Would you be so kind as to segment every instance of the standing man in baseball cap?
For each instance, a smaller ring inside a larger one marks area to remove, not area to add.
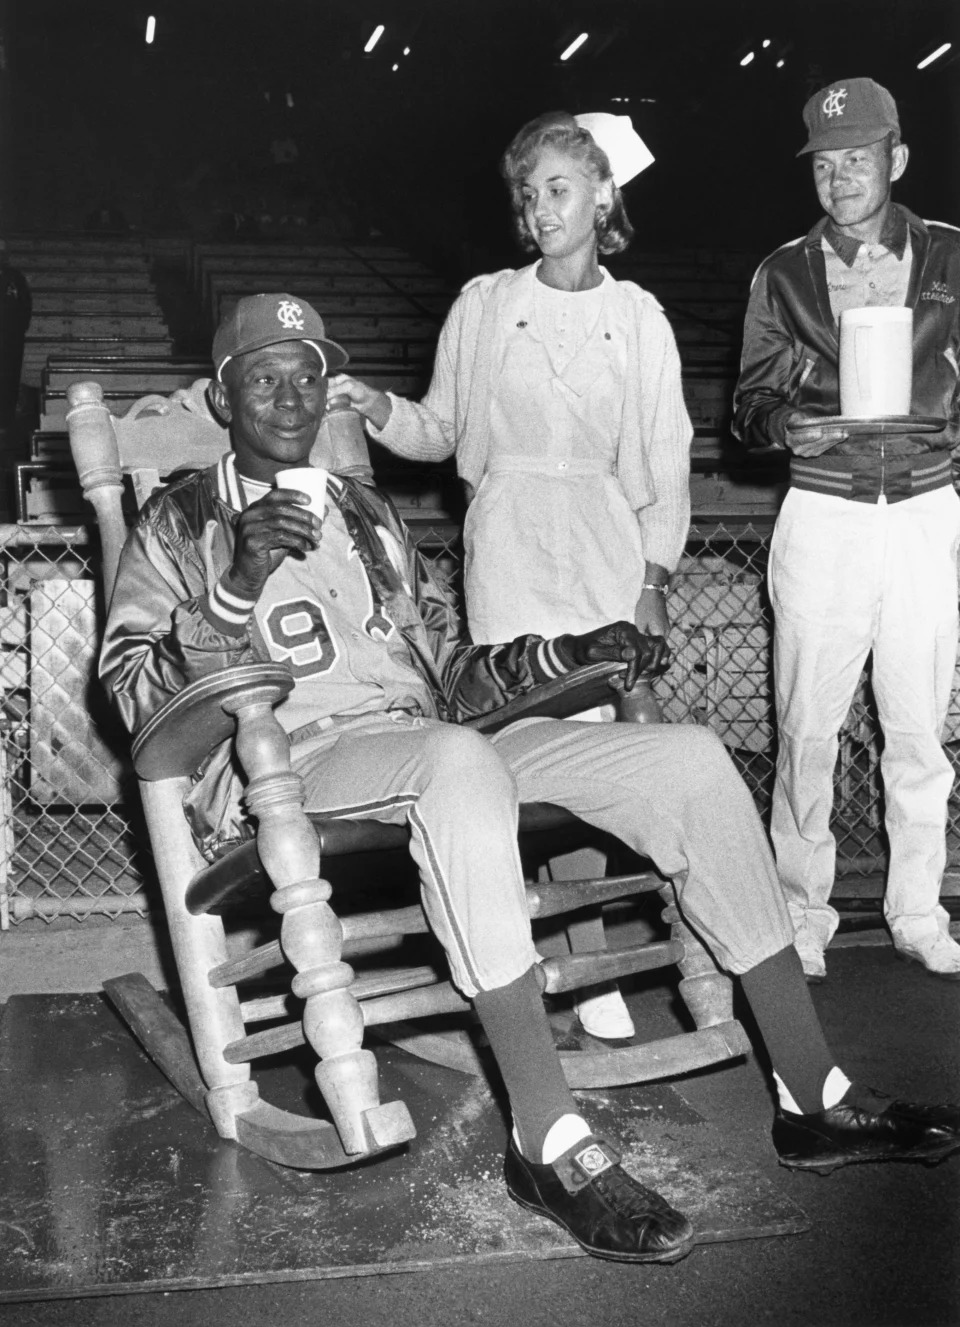
[[[804,971],[812,982],[825,978],[825,952],[839,920],[829,901],[834,881],[836,843],[830,829],[838,735],[868,655],[872,654],[872,684],[884,735],[882,762],[890,855],[884,910],[896,950],[938,976],[960,981],[960,946],[949,935],[947,914],[938,901],[946,854],[946,813],[954,773],[940,742],[954,675],[958,633],[956,560],[960,533],[960,502],[954,489],[951,453],[960,443],[960,234],[951,226],[922,220],[890,198],[909,161],[893,96],[870,78],[840,79],[811,96],[802,113],[809,139],[798,155],[810,158],[817,195],[825,214],[807,235],[780,248],[762,264],[754,279],[745,326],[741,371],[735,395],[735,433],[750,449],[790,451],[791,484],[777,521],[770,552],[769,585],[775,616],[774,664],[779,743],[771,831]],[[839,395],[839,319],[844,309],[907,305],[913,315],[912,415],[946,421],[940,432],[882,430],[842,420]]]

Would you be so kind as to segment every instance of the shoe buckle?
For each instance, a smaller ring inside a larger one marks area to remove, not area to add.
[[[620,1157],[605,1140],[592,1139],[588,1143],[558,1159],[554,1164],[558,1175],[568,1192],[575,1193],[620,1162]]]

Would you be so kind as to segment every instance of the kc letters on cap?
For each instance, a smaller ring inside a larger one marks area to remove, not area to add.
[[[863,146],[877,141],[891,133],[899,135],[899,123],[896,104],[888,90],[870,78],[854,78],[839,81],[822,89],[808,100],[803,110],[803,118],[808,134],[808,141],[797,155]]]
[[[242,296],[232,311],[224,316],[214,336],[213,357],[217,378],[221,379],[223,366],[231,359],[248,352],[289,340],[302,340],[316,349],[322,360],[322,371],[326,376],[347,364],[348,355],[341,346],[327,338],[322,318],[310,304],[286,293]]]

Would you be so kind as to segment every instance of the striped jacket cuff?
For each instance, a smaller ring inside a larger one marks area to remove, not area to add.
[[[546,640],[537,645],[530,659],[532,673],[538,683],[554,680],[574,670],[577,666],[565,647],[565,642],[570,638],[562,636],[551,640]]]
[[[200,605],[204,616],[213,626],[224,634],[234,636],[240,636],[246,633],[249,621],[257,602],[238,595],[226,586],[226,573],[213,587],[206,598]]]

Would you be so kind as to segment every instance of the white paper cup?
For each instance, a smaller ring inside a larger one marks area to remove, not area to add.
[[[840,316],[840,407],[842,416],[852,418],[869,418],[888,415],[909,415],[911,407],[913,346],[912,327],[913,309],[899,306],[879,306],[844,310]]]
[[[311,498],[308,509],[322,521],[324,517],[328,476],[328,470],[316,467],[295,467],[279,471],[275,478],[276,487],[297,490],[306,494]]]

